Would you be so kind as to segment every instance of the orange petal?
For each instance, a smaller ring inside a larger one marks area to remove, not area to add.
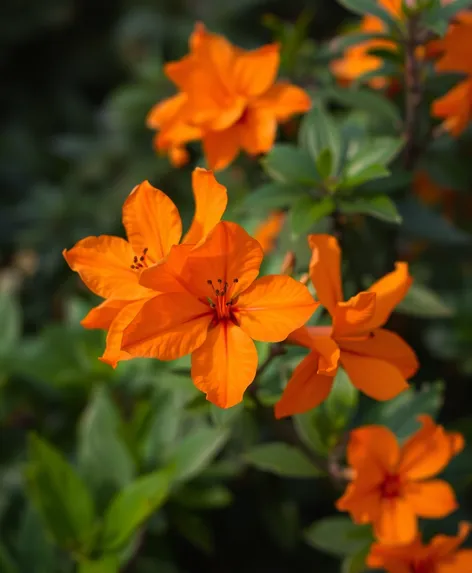
[[[140,284],[152,290],[164,293],[185,291],[191,292],[186,279],[188,279],[188,273],[185,273],[185,266],[189,255],[193,248],[193,245],[183,245],[181,244],[172,246],[169,255],[156,264],[142,271],[139,280]]]
[[[262,96],[257,100],[256,105],[271,111],[275,116],[278,122],[285,122],[292,116],[297,113],[303,113],[307,111],[311,108],[312,103],[308,93],[301,88],[287,82],[277,82]]]
[[[375,481],[383,480],[386,474],[391,473],[396,466],[400,457],[400,449],[395,435],[386,427],[377,425],[371,425],[356,429],[351,432],[347,450],[347,457],[349,465],[357,470],[362,469],[366,464],[370,464],[371,469],[370,473],[375,474]]]
[[[130,301],[126,301],[111,299],[106,300],[96,307],[91,309],[87,315],[81,320],[81,325],[86,328],[93,329],[99,329],[108,330],[108,329],[115,318],[125,305],[127,305]]]
[[[147,128],[157,129],[167,122],[174,121],[182,111],[183,107],[187,102],[187,95],[183,93],[179,93],[160,102],[153,106],[147,116],[146,121]]]
[[[166,75],[181,91],[186,92],[189,87],[189,81],[196,67],[197,63],[196,58],[192,55],[187,55],[177,61],[168,62],[164,67],[164,72]]]
[[[271,275],[258,279],[241,294],[234,306],[234,312],[242,329],[253,339],[266,342],[279,342],[285,339],[292,331],[306,323],[320,303],[316,303],[306,287],[291,277],[279,275]]]
[[[221,219],[227,206],[227,192],[225,187],[217,182],[212,172],[197,167],[192,174],[192,186],[195,202],[195,212],[193,220],[189,230],[183,239],[183,243],[195,244],[205,237]]]
[[[373,357],[392,364],[401,372],[403,376],[407,379],[414,375],[419,368],[419,364],[415,353],[407,343],[395,333],[384,329],[377,329],[372,332],[370,337],[361,341],[342,341],[342,348],[354,354]]]
[[[279,419],[284,417],[303,413],[316,407],[324,401],[328,396],[331,390],[334,380],[333,376],[329,376],[317,374],[319,356],[314,352],[310,352],[298,365],[293,372],[280,400],[275,404],[275,417]]]
[[[459,525],[458,536],[451,536],[439,535],[435,536],[431,542],[431,554],[438,558],[448,556],[458,549],[459,546],[463,543],[470,533],[471,525],[466,522],[461,522]]]
[[[124,331],[136,317],[138,313],[149,299],[142,299],[138,301],[131,302],[122,308],[113,321],[108,331],[105,351],[100,360],[105,363],[111,365],[114,369],[119,361],[131,359],[131,355],[121,350],[123,335]]]
[[[351,381],[356,387],[370,397],[380,401],[390,400],[409,387],[399,369],[386,361],[371,357],[361,356],[345,351],[341,348],[341,362],[346,370]]]
[[[241,329],[229,321],[223,321],[209,331],[205,341],[192,355],[191,375],[195,385],[206,394],[208,400],[221,408],[229,408],[241,402],[246,389],[254,379],[256,374],[258,361],[257,351],[253,342]]]
[[[176,207],[169,197],[146,181],[135,188],[128,197],[123,207],[123,222],[128,238],[136,253],[140,253],[147,249],[146,255],[152,263],[156,263],[168,254],[172,246],[179,243],[182,232],[182,226],[180,216]]]
[[[137,299],[147,295],[148,291],[138,283],[139,273],[131,268],[135,254],[130,244],[123,239],[116,237],[103,235],[98,237],[92,236],[79,241],[72,249],[63,251],[63,255],[72,270],[78,272],[82,280],[91,291],[104,298],[111,298],[127,300]]]
[[[233,66],[231,70],[233,78],[233,86],[236,92],[250,98],[264,94],[272,85],[276,78],[280,61],[280,46],[277,44],[269,44],[255,50],[247,51],[243,51],[236,56]]]
[[[374,315],[376,307],[376,296],[374,293],[362,292],[345,302],[339,302],[336,306],[333,317],[333,329],[334,337],[339,340],[345,338],[355,337],[359,335],[363,337]]]
[[[412,279],[408,272],[408,263],[397,262],[395,271],[391,272],[375,283],[367,290],[376,294],[376,301],[375,314],[369,326],[369,329],[375,329],[385,324],[396,305],[404,298],[412,283]]]
[[[445,517],[457,509],[458,507],[454,491],[448,483],[442,480],[432,480],[428,481],[408,484],[405,494],[405,499],[412,509],[418,516],[426,518],[441,518]]]
[[[258,275],[263,256],[261,246],[243,228],[235,223],[223,221],[217,224],[201,245],[194,248],[188,256],[185,267],[185,271],[188,275],[188,281],[189,287],[196,296],[205,298],[214,296],[213,288],[207,281],[212,280],[214,288],[218,288],[218,285],[227,282],[229,286],[227,297],[235,298],[251,284]]]
[[[226,168],[238,155],[241,145],[240,146],[239,130],[235,126],[222,131],[207,131],[203,137],[203,147],[205,156],[210,169],[217,171]]]
[[[444,563],[439,564],[438,573],[469,573],[472,569],[472,550],[463,550],[452,556]]]
[[[423,415],[418,418],[424,426],[410,438],[404,445],[402,449],[402,457],[400,465],[400,471],[410,479],[415,480],[428,478],[441,472],[447,465],[455,454],[459,452],[463,447],[463,440],[460,434],[448,434],[442,426],[436,425],[430,416]]]
[[[169,150],[169,158],[172,166],[177,167],[181,167],[189,162],[190,157],[188,152],[184,147],[177,145],[173,145]]]
[[[146,302],[131,324],[125,330],[122,343],[122,350],[135,357],[142,357],[157,358],[161,360],[172,360],[187,355],[204,343],[213,314],[210,308],[188,293],[169,293],[158,296]]]
[[[308,236],[309,245],[312,250],[312,255],[310,263],[310,276],[316,291],[317,297],[321,303],[333,316],[337,303],[343,300],[340,271],[340,263],[341,253],[338,242],[335,237],[320,234]]]
[[[374,532],[379,541],[386,544],[397,545],[411,543],[415,539],[418,533],[418,526],[416,516],[409,502],[401,498],[383,499],[380,518],[374,524]]]
[[[348,485],[345,494],[334,504],[339,511],[345,511],[349,512],[353,521],[358,524],[363,524],[375,522],[380,517],[381,503],[380,491],[378,488],[366,487],[362,484],[360,488],[355,482]]]
[[[370,552],[366,560],[366,565],[375,569],[379,568],[392,573],[411,573],[411,569],[412,559],[419,556],[425,552],[425,548],[418,537],[411,543],[399,546],[384,545],[379,543],[374,543],[371,547]]]
[[[435,117],[444,118],[444,126],[453,136],[458,137],[466,128],[472,117],[472,106],[471,102],[472,88],[472,80],[468,79],[458,84],[450,90],[443,96],[434,101],[432,107],[432,113]]]
[[[256,155],[268,152],[272,147],[276,138],[277,124],[274,114],[270,110],[261,108],[248,108],[243,117],[236,127],[239,129],[239,139],[241,147],[250,155]]]

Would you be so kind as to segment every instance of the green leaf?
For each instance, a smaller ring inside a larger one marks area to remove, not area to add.
[[[29,495],[46,525],[58,544],[67,550],[87,554],[90,548],[90,543],[94,533],[95,512],[92,498],[81,479],[58,451],[49,444],[36,436],[31,436],[29,452],[30,462],[27,469],[27,487]]]
[[[116,556],[112,555],[111,556],[107,556],[99,560],[89,561],[84,561],[79,564],[78,573],[118,573],[119,569],[119,560]]]
[[[348,89],[331,86],[322,90],[322,95],[327,98],[335,101],[343,106],[357,109],[365,111],[377,117],[383,118],[390,123],[397,129],[401,128],[402,120],[398,107],[383,95],[371,90],[365,89]]]
[[[471,241],[471,236],[463,231],[455,227],[440,214],[434,211],[419,201],[414,197],[410,197],[398,203],[398,209],[403,221],[403,228],[409,235],[420,238],[429,240],[438,244],[451,245],[468,245]]]
[[[269,209],[272,210],[280,209],[291,206],[304,197],[309,197],[309,188],[294,184],[278,183],[269,183],[257,188],[254,192],[247,195],[244,200],[244,207],[248,209],[258,209],[265,212]]]
[[[342,153],[342,145],[341,134],[335,120],[323,109],[321,105],[315,105],[309,113],[305,115],[301,123],[299,134],[299,141],[301,148],[305,150],[317,165],[322,153],[326,153],[324,150],[328,149],[331,155],[331,175],[337,175],[341,167]]]
[[[442,36],[446,33],[450,21],[459,11],[467,9],[471,7],[471,3],[470,0],[454,0],[443,5],[440,3],[433,9],[424,10],[421,15],[421,22],[428,28],[441,36]]]
[[[356,173],[351,173],[347,171],[342,182],[339,186],[339,190],[349,190],[360,186],[370,181],[387,178],[390,174],[390,171],[382,165],[370,165],[365,167]]]
[[[402,222],[402,219],[398,212],[394,202],[387,195],[379,195],[371,197],[355,197],[347,199],[340,199],[338,205],[340,211],[345,214],[362,214],[369,215],[384,221],[398,224]]]
[[[1,326],[0,337],[0,357],[7,358],[15,348],[20,338],[21,332],[21,323],[22,319],[20,306],[16,296],[8,291],[0,291],[0,322]]]
[[[281,476],[296,478],[308,478],[323,475],[323,471],[312,463],[305,454],[295,447],[284,443],[276,442],[258,445],[254,447],[244,456],[247,462],[261,470]]]
[[[300,235],[304,234],[316,223],[333,212],[335,208],[335,203],[333,197],[327,196],[317,200],[310,197],[303,197],[294,205],[290,213],[290,216],[292,232],[296,235]]]
[[[344,430],[353,417],[357,409],[359,397],[359,392],[351,382],[345,370],[341,367],[339,367],[335,377],[332,389],[327,399],[323,404],[332,425],[337,431]]]
[[[338,516],[326,518],[315,522],[305,530],[304,537],[307,543],[313,547],[336,556],[342,557],[349,556],[365,549],[373,540],[372,532],[370,526],[362,526],[354,524],[348,517]]]
[[[20,569],[13,559],[9,552],[4,544],[0,542],[0,571],[3,573],[20,573]]]
[[[396,311],[413,316],[428,318],[443,318],[452,317],[454,313],[453,309],[446,305],[436,293],[427,287],[414,281],[403,300],[396,306]]]
[[[215,426],[222,427],[229,427],[233,425],[238,419],[241,415],[244,410],[244,406],[242,402],[230,408],[220,408],[211,403],[210,408],[211,417]]]
[[[179,488],[175,493],[172,498],[178,504],[191,509],[208,509],[225,507],[231,504],[233,497],[231,491],[223,485],[212,485],[209,487],[199,487],[192,485]]]
[[[375,16],[381,20],[390,28],[397,28],[398,24],[390,14],[381,6],[377,0],[338,0],[340,4],[347,8],[349,10],[357,14],[363,15],[368,14]]]
[[[322,180],[326,180],[330,178],[333,172],[333,157],[331,149],[325,147],[317,157],[316,165],[322,179]]]
[[[362,421],[363,424],[379,424],[384,425],[394,432],[399,439],[406,438],[419,429],[420,425],[417,419],[420,414],[427,414],[436,417],[443,403],[444,385],[440,381],[430,385],[424,385],[421,390],[417,391],[412,388],[407,390],[388,402],[378,403],[371,407]]]
[[[81,474],[86,482],[96,493],[98,499],[107,505],[113,495],[120,489],[132,481],[135,474],[134,462],[127,448],[118,434],[121,423],[118,412],[109,397],[107,390],[103,387],[95,390],[91,399],[79,423],[78,463]]]
[[[220,428],[200,428],[185,437],[176,448],[172,460],[174,472],[174,479],[177,481],[188,481],[193,478],[206,468],[221,449],[229,437],[229,430]]]
[[[345,174],[349,177],[354,177],[365,170],[368,167],[375,165],[387,166],[398,156],[404,144],[404,140],[400,138],[383,137],[379,137],[362,143],[349,158],[348,163],[345,169]]]
[[[140,477],[122,490],[112,501],[106,512],[103,526],[101,547],[104,552],[113,552],[122,549],[136,531],[164,502],[168,494],[170,481],[170,473],[162,470]]]
[[[320,176],[316,168],[313,160],[304,150],[288,144],[276,144],[262,161],[263,168],[274,180],[284,183],[296,183],[304,185],[314,185],[320,181]]]
[[[341,573],[364,573],[366,570],[366,560],[368,555],[370,551],[370,543],[368,545],[353,555],[345,558],[342,563],[341,569]]]
[[[55,548],[46,533],[39,515],[32,505],[28,503],[21,517],[20,525],[15,542],[16,553],[21,570],[31,573],[51,573],[54,569],[56,558]],[[0,571],[4,570],[0,566]]]
[[[172,524],[177,531],[195,547],[206,554],[212,554],[214,551],[214,541],[212,531],[206,521],[197,515],[181,511],[178,512],[174,512],[172,516]]]

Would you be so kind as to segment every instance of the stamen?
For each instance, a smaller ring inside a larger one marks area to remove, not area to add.
[[[235,283],[238,283],[240,281],[238,280],[240,279],[237,278],[233,279],[234,284]]]
[[[133,259],[134,263],[137,263],[138,261],[138,257],[136,256],[135,255]]]

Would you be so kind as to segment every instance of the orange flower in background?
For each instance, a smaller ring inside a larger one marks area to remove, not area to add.
[[[185,254],[180,247],[174,248],[166,261],[142,272],[140,281],[145,287],[156,290],[170,290],[169,284],[174,291],[146,301],[133,321],[124,332],[122,349],[130,355],[170,360],[192,353],[191,376],[196,386],[207,395],[207,399],[222,408],[228,408],[240,402],[246,389],[256,375],[258,356],[252,339],[267,342],[280,342],[308,320],[318,305],[313,299],[307,288],[288,276],[266,276],[256,280],[263,257],[261,246],[236,223],[220,222],[203,243]]]
[[[472,12],[464,11],[459,14],[451,25],[445,37],[433,43],[435,51],[442,54],[435,65],[437,72],[462,73],[468,76],[443,96],[433,102],[432,111],[433,115],[444,120],[443,127],[453,135],[457,137],[465,130],[472,118],[472,46],[470,39],[472,32]]]
[[[370,51],[375,50],[388,50],[396,53],[398,49],[394,42],[388,40],[378,39],[371,39],[357,44],[348,48],[345,52],[343,58],[334,61],[331,66],[333,74],[341,81],[349,83],[370,72],[377,70],[382,66],[383,62],[382,58],[371,54]],[[379,18],[371,15],[366,15],[362,19],[359,27],[355,33],[376,34],[381,34],[387,32],[385,25]],[[379,4],[389,12],[394,17],[398,19],[402,18],[402,0],[380,0]],[[378,77],[371,80],[370,84],[374,88],[379,89],[387,85],[387,78]]]
[[[458,549],[467,537],[471,528],[468,523],[462,522],[459,527],[458,536],[436,535],[427,546],[422,543],[419,536],[412,543],[396,547],[379,544],[373,545],[367,558],[367,566],[374,568],[382,568],[389,573],[470,573],[472,569],[472,550],[465,549],[461,550]]]
[[[274,250],[276,242],[284,225],[285,219],[285,212],[275,211],[270,214],[268,218],[259,225],[254,232],[254,238],[258,241],[262,248],[264,253],[267,254]]]
[[[235,159],[241,149],[253,156],[269,151],[275,141],[277,124],[286,121],[294,114],[305,112],[311,107],[311,101],[305,90],[286,82],[275,82],[280,60],[280,48],[278,44],[271,44],[252,51],[247,51],[232,45],[222,36],[207,32],[203,24],[198,23],[189,41],[190,53],[177,62],[171,62],[165,66],[165,73],[180,90],[178,94],[157,104],[150,112],[147,121],[148,126],[159,131],[155,143],[158,150],[171,152],[180,149],[189,141],[201,139],[208,164],[213,170],[223,169]]]
[[[123,207],[123,222],[129,241],[118,237],[102,235],[81,240],[71,250],[64,250],[63,254],[71,269],[77,272],[90,291],[107,300],[91,310],[81,323],[84,327],[108,330],[106,350],[101,360],[115,366],[118,360],[129,358],[120,348],[123,331],[146,302],[160,293],[154,289],[145,288],[138,281],[143,270],[165,259],[173,246],[179,243],[182,233],[182,224],[177,208],[168,196],[145,181],[132,190]],[[192,174],[192,184],[195,201],[195,214],[191,225],[182,242],[187,245],[197,244],[219,222],[225,210],[227,202],[226,188],[218,183],[210,171],[198,168]]]
[[[277,418],[304,412],[317,406],[329,395],[339,363],[345,368],[353,384],[364,393],[377,400],[390,400],[408,387],[406,380],[418,370],[418,361],[413,351],[398,335],[383,328],[394,308],[404,297],[412,282],[406,263],[398,262],[394,271],[388,274],[371,286],[367,292],[362,292],[344,303],[340,272],[341,254],[337,239],[328,235],[309,235],[309,242],[312,252],[309,272],[319,300],[332,316],[333,325],[328,327],[303,327],[291,334],[288,340],[312,350],[295,369],[281,398],[274,408]]]
[[[454,456],[464,448],[464,441],[460,434],[446,432],[443,427],[436,425],[429,416],[424,415],[419,417],[423,427],[411,437],[400,447],[394,434],[387,428],[375,425],[362,427],[351,432],[347,453],[348,462],[354,471],[354,479],[348,486],[345,493],[336,504],[337,510],[349,512],[355,523],[361,524],[372,523],[376,537],[381,543],[391,545],[412,543],[418,533],[417,518],[443,518],[458,509],[454,492],[447,482],[437,479],[431,479],[442,471]]]

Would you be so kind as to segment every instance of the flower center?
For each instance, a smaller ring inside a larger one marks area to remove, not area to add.
[[[213,310],[213,323],[216,325],[219,321],[230,320],[236,323],[238,323],[234,314],[234,306],[238,297],[233,295],[234,287],[238,282],[238,278],[236,278],[230,283],[219,278],[215,281],[208,279],[207,283],[211,288],[211,294],[206,298],[209,305]]]
[[[429,559],[425,560],[418,561],[412,564],[411,569],[411,573],[434,573],[436,572],[436,568],[434,563]]]
[[[396,475],[388,475],[381,486],[381,492],[383,498],[392,499],[400,496],[401,492],[401,481],[400,476]]]
[[[148,254],[148,249],[147,247],[143,249],[141,256],[135,255],[133,259],[133,264],[130,265],[130,269],[139,271],[145,268],[147,268],[151,265],[155,263]]]

